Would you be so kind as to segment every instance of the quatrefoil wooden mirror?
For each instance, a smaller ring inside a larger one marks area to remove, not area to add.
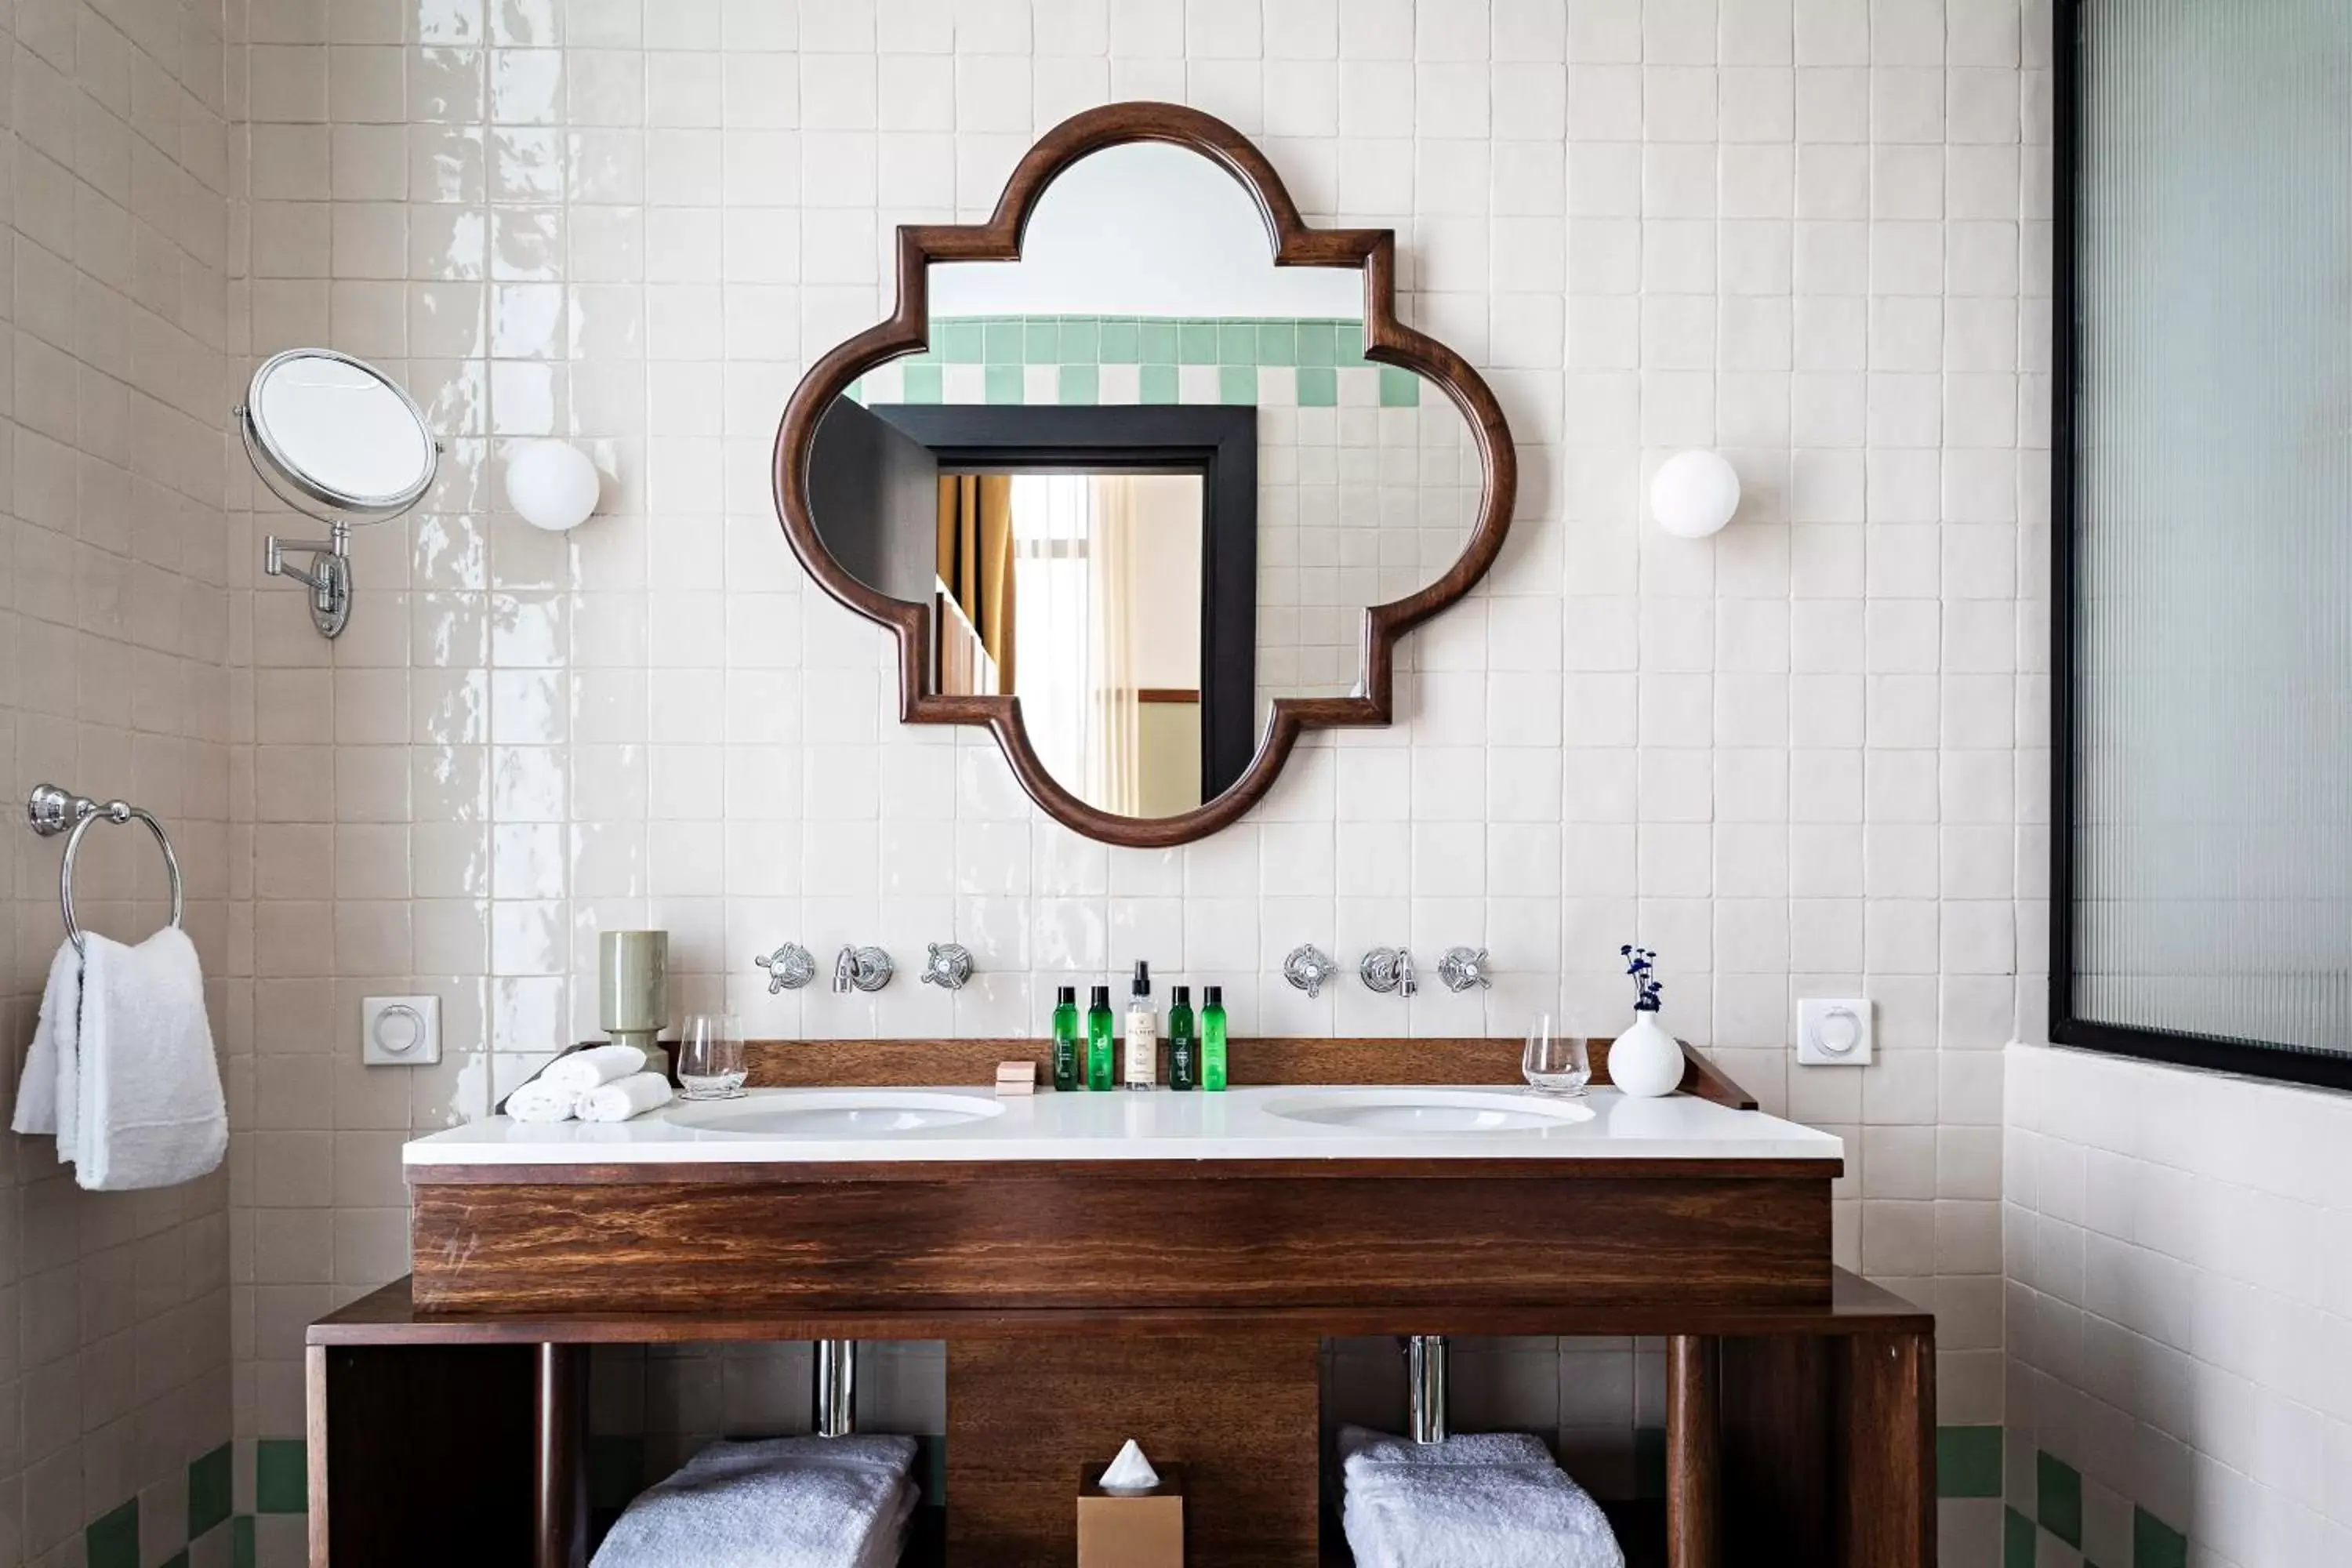
[[[1517,487],[1514,448],[1492,392],[1458,353],[1398,321],[1393,231],[1308,227],[1265,155],[1230,125],[1180,105],[1125,102],[1081,113],[1052,130],[1021,159],[986,223],[898,228],[895,311],[816,361],[788,402],[774,453],[776,498],[784,531],[805,569],[835,599],[896,634],[902,721],[990,727],[1027,794],[1053,818],[1095,839],[1137,847],[1188,843],[1234,820],[1267,792],[1305,730],[1390,723],[1397,639],[1467,594],[1498,554]]]

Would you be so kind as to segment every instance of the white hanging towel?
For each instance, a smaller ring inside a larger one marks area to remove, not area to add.
[[[20,1134],[55,1136],[59,1162],[72,1161],[78,1091],[79,1032],[82,979],[82,956],[69,939],[61,942],[47,973],[36,1029],[25,1060],[11,1128]],[[68,1112],[60,1119],[60,1105]]]
[[[580,1096],[575,1114],[584,1122],[621,1122],[668,1104],[674,1092],[668,1079],[657,1072],[638,1072],[594,1089]]]
[[[917,1445],[905,1436],[856,1436],[713,1443],[629,1504],[594,1555],[593,1568],[880,1568],[896,1565],[919,1489],[908,1477]]]
[[[59,1157],[74,1163],[77,1183],[87,1190],[127,1190],[167,1186],[193,1180],[216,1168],[226,1151],[227,1131],[225,1103],[205,1003],[201,969],[194,946],[179,929],[168,927],[134,947],[85,931],[77,988],[54,966],[14,1126],[20,1131],[51,1131],[57,1136]],[[46,1102],[32,1084],[42,1075],[51,1087]]]
[[[1558,1468],[1539,1439],[1522,1434],[1486,1434],[1450,1438],[1443,1444],[1418,1445],[1352,1426],[1342,1429],[1338,1441],[1344,1475],[1343,1530],[1359,1568],[1624,1568],[1622,1549],[1599,1506]]]

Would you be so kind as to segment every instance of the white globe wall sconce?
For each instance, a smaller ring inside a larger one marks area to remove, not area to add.
[[[1662,463],[1652,479],[1649,491],[1651,512],[1662,531],[1680,538],[1697,539],[1712,536],[1727,525],[1738,509],[1740,496],[1739,478],[1728,461],[1713,450],[1695,449],[1679,453]]]
[[[585,521],[593,510],[601,495],[601,479],[590,457],[572,445],[557,439],[539,439],[520,444],[508,458],[504,481],[505,496],[515,512],[533,527],[551,532],[567,531]]]

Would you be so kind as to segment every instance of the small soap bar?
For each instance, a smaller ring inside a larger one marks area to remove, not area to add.
[[[995,1089],[999,1096],[1034,1095],[1036,1086],[1036,1064],[1033,1061],[1005,1061],[1000,1063],[996,1070]]]

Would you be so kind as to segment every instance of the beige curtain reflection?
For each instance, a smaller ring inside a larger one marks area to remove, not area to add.
[[[1140,815],[1141,773],[1134,648],[1138,618],[1146,613],[1133,571],[1136,504],[1132,480],[1120,475],[1092,478],[1088,559],[1093,614],[1088,663],[1093,707],[1086,796],[1100,808],[1121,815]]]
[[[1015,689],[1015,580],[1011,475],[942,475],[939,480],[937,571],[950,598],[961,609],[996,668],[994,692],[1011,694]]]

